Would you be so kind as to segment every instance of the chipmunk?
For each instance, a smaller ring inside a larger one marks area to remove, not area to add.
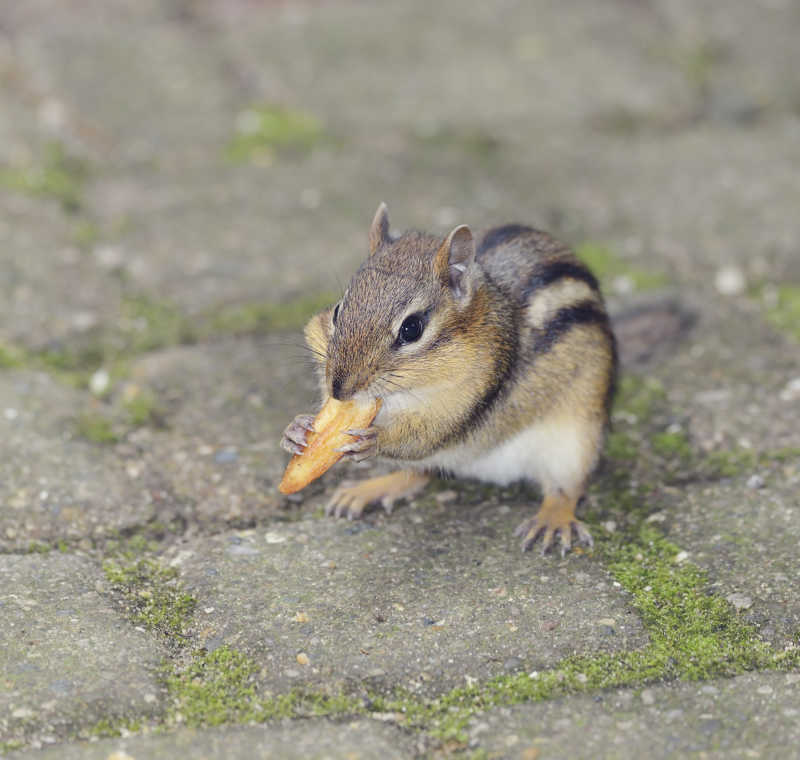
[[[526,551],[541,537],[543,554],[560,540],[562,557],[571,547],[574,533],[579,541],[591,546],[592,536],[574,512],[597,462],[607,427],[617,365],[616,344],[596,278],[570,249],[543,231],[512,223],[473,235],[468,225],[457,226],[444,239],[414,231],[390,238],[387,206],[380,204],[369,231],[369,257],[356,272],[338,303],[313,317],[305,327],[306,342],[317,360],[323,394],[340,400],[381,398],[381,408],[369,429],[347,430],[354,440],[340,450],[355,461],[375,456],[399,462],[403,469],[390,475],[339,485],[326,507],[327,514],[358,519],[366,506],[379,501],[389,512],[395,500],[415,496],[437,471],[502,485],[521,480],[537,481],[544,497],[539,510],[515,530]],[[314,416],[298,415],[285,431],[280,445],[291,453],[302,453]]]

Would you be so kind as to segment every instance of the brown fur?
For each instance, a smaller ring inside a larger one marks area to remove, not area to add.
[[[583,267],[572,253],[545,233],[530,230],[516,235],[503,245],[481,251],[472,277],[475,294],[464,308],[455,303],[434,264],[442,242],[437,238],[412,231],[393,241],[384,240],[354,276],[340,304],[337,328],[331,325],[332,308],[317,315],[306,325],[306,339],[316,354],[328,357],[323,365],[325,389],[329,395],[331,379],[337,375],[343,377],[344,398],[369,388],[379,393],[403,388],[413,393],[432,388],[431,402],[423,415],[417,411],[397,416],[378,436],[378,454],[405,460],[421,459],[443,445],[470,438],[489,445],[558,410],[580,417],[589,427],[602,429],[606,422],[605,401],[614,366],[613,344],[607,324],[574,325],[546,352],[536,351],[536,339],[559,309],[588,298],[604,313],[602,297],[582,282],[563,277],[528,300],[523,300],[524,285],[536,271],[562,260]],[[390,326],[415,299],[434,309],[427,329],[436,331],[436,337],[423,353],[396,351]],[[478,406],[495,380],[514,367],[506,385],[496,391],[502,398],[490,421]],[[527,317],[533,303],[552,300],[533,322]]]
[[[323,391],[331,395],[335,379],[342,400],[362,393],[406,400],[377,422],[377,454],[412,464],[456,444],[487,452],[535,424],[567,425],[580,431],[580,449],[574,452],[580,475],[576,483],[542,483],[548,503],[571,503],[572,514],[599,453],[608,419],[608,405],[616,368],[616,347],[596,280],[567,247],[541,231],[515,225],[490,229],[473,239],[467,227],[456,228],[446,239],[411,231],[392,241],[388,235],[388,217],[382,204],[370,230],[370,256],[354,275],[339,305],[337,323],[332,325],[333,308],[318,314],[306,326],[306,340],[319,358]],[[411,313],[424,314],[427,322],[420,340],[402,345],[396,336],[403,319]]]

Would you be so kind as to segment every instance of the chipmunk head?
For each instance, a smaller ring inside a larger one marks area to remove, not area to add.
[[[390,237],[387,207],[382,202],[375,215],[369,233],[369,256],[352,278],[341,300],[334,307],[320,315],[328,336],[325,380],[328,392],[335,398],[345,400],[361,393],[385,398],[394,394],[412,394],[444,377],[462,375],[458,369],[471,357],[464,350],[486,309],[482,309],[481,286],[483,276],[475,261],[475,246],[471,230],[464,225],[455,228],[443,239],[416,232],[408,232],[395,239]]]

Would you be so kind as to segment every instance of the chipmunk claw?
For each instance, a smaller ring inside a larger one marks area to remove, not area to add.
[[[360,518],[366,504],[361,504],[352,489],[356,486],[356,481],[345,480],[339,485],[326,505],[325,510],[326,515],[338,518],[345,517],[350,520]]]
[[[550,550],[555,548],[557,538],[560,545],[560,554],[562,558],[573,548],[573,531],[579,543],[591,548],[594,544],[591,534],[581,522],[574,517],[574,504],[557,499],[546,499],[538,513],[518,526],[513,535],[523,538],[520,549],[524,552],[530,550],[538,539],[542,537],[542,556],[546,555]]]
[[[280,444],[283,449],[295,455],[300,455],[304,452],[307,445],[307,436],[309,432],[314,432],[314,425],[313,427],[314,416],[309,414],[301,414],[296,416],[283,432]]]
[[[409,471],[400,471],[391,474],[372,478],[360,482],[344,481],[337,487],[325,508],[326,516],[345,517],[351,520],[360,518],[368,504],[379,503],[389,514],[397,500],[411,498],[425,486],[429,479],[427,475]]]
[[[354,440],[334,450],[342,453],[352,461],[358,462],[374,456],[376,452],[378,430],[377,426],[364,429],[353,429],[345,431],[348,435],[353,436]]]

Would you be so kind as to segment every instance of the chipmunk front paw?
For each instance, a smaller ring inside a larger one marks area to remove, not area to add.
[[[575,516],[576,501],[560,494],[556,496],[546,495],[538,514],[520,524],[514,532],[514,536],[522,536],[522,551],[530,550],[539,537],[542,536],[542,555],[546,554],[556,543],[556,536],[560,541],[560,552],[562,557],[572,548],[573,530],[579,542],[589,547],[593,547],[593,540],[588,530]]]
[[[430,476],[409,470],[403,470],[388,475],[371,478],[360,482],[348,481],[341,483],[326,506],[325,513],[330,516],[345,517],[352,520],[360,518],[365,508],[371,503],[378,502],[390,513],[396,500],[404,498],[409,499],[421,490],[428,482]]]
[[[359,462],[375,455],[377,447],[377,437],[379,430],[376,426],[372,426],[364,429],[352,429],[345,431],[348,435],[353,436],[354,440],[334,450],[344,454],[344,456],[353,461]]]
[[[307,436],[309,432],[315,432],[313,424],[314,416],[310,414],[299,414],[287,427],[283,433],[280,445],[285,450],[295,455],[300,455],[304,452],[307,445]]]

